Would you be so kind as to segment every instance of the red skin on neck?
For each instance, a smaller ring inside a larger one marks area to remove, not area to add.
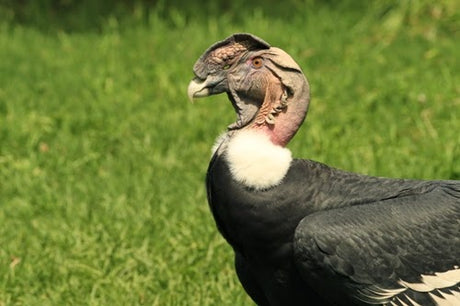
[[[285,147],[293,137],[299,128],[303,121],[305,116],[305,112],[296,112],[289,110],[289,106],[287,110],[288,111],[280,113],[275,116],[275,124],[268,124],[266,121],[261,124],[257,124],[255,121],[250,127],[251,129],[259,131],[268,135],[272,143],[280,146]]]
[[[303,87],[304,91],[300,92],[300,97],[295,95],[288,100],[285,108],[280,112],[273,114],[274,124],[267,123],[266,117],[278,106],[282,105],[283,94],[285,94],[284,87],[278,78],[271,76],[268,80],[265,90],[265,94],[263,98],[263,102],[258,114],[249,128],[260,131],[268,135],[273,144],[285,147],[293,137],[303,122],[307,113],[308,103],[308,87]]]

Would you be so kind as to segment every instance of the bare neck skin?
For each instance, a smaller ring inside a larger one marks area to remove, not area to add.
[[[293,137],[306,117],[309,101],[309,89],[308,84],[301,74],[302,79],[302,86],[295,91],[290,97],[286,89],[278,78],[274,76],[269,78],[263,103],[255,119],[247,128],[262,132],[268,135],[272,143],[279,146],[285,147]]]

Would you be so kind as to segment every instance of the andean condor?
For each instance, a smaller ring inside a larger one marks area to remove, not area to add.
[[[208,201],[218,229],[234,250],[236,272],[245,290],[258,305],[460,305],[460,181],[429,181],[373,177],[342,171],[312,160],[294,159],[286,146],[301,125],[306,115],[309,102],[309,85],[300,68],[287,53],[250,34],[235,34],[208,48],[193,67],[195,77],[187,88],[190,98],[203,97],[226,92],[236,112],[238,118],[216,142],[206,178]]]

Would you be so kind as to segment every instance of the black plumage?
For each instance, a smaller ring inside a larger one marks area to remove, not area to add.
[[[199,68],[199,73],[189,88],[190,96],[202,96],[223,92],[228,93],[241,122],[231,126],[228,133],[222,138],[210,163],[206,179],[208,201],[219,230],[234,250],[236,271],[245,290],[258,305],[363,305],[374,304],[409,305],[432,305],[460,301],[460,181],[429,181],[372,177],[339,170],[314,161],[295,159],[289,161],[286,171],[276,183],[266,183],[264,173],[246,170],[259,162],[263,165],[265,156],[251,158],[251,151],[235,154],[241,148],[231,142],[245,133],[263,138],[268,134],[273,147],[279,148],[284,146],[283,132],[288,131],[290,140],[298,126],[289,126],[290,122],[301,124],[306,113],[309,99],[298,99],[303,106],[291,107],[296,102],[294,88],[304,88],[301,93],[308,94],[308,84],[296,84],[302,71],[284,54],[257,38],[251,48],[252,34],[238,34],[214,45],[203,55],[195,66]],[[244,92],[226,79],[228,74],[239,73],[239,65],[243,66],[244,78],[238,78],[238,86],[263,89],[253,93]],[[213,54],[226,54],[226,46],[231,46],[233,58],[213,61],[212,72],[203,63]],[[261,50],[267,49],[268,57],[275,65],[263,70],[252,61],[251,53],[258,52],[255,56],[265,61],[265,54]],[[251,83],[250,77],[257,73],[267,73],[266,81],[274,74],[273,83]],[[245,179],[244,175],[260,176],[260,184]],[[273,96],[269,91],[277,88],[285,88]],[[243,174],[234,169],[242,162]],[[259,114],[271,117],[264,121],[260,119]],[[296,77],[288,80],[289,73],[295,73]],[[225,69],[215,68],[220,61]],[[208,82],[208,74],[213,81],[210,86]],[[246,46],[247,50],[243,52],[240,46]],[[244,105],[248,96],[250,105]],[[280,102],[287,98],[288,103]]]
[[[409,282],[420,282],[420,274],[430,274],[450,270],[459,262],[460,248],[460,185],[458,181],[424,181],[370,177],[338,170],[310,160],[294,160],[284,180],[278,185],[266,190],[253,190],[233,180],[224,157],[215,155],[210,164],[207,177],[208,200],[219,230],[235,250],[239,278],[248,292],[259,305],[304,305],[308,300],[310,305],[324,305],[328,302],[343,305],[353,305],[366,304],[366,289],[372,290],[374,285],[389,289],[399,288],[397,281],[403,279]],[[433,300],[422,295],[417,300],[422,305],[428,305]],[[458,283],[453,289],[459,291]],[[409,291],[410,296],[416,294]]]

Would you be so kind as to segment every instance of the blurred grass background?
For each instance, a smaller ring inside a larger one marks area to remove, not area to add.
[[[290,145],[295,156],[314,159],[342,169],[381,176],[420,178],[460,179],[459,5],[457,1],[316,1],[312,0],[184,2],[180,1],[0,0],[0,305],[251,305],[233,273],[232,252],[217,232],[206,203],[204,178],[214,138],[234,120],[232,108],[223,95],[200,101],[194,105],[187,101],[186,90],[195,60],[211,44],[235,32],[251,32],[290,53],[305,71],[312,88],[312,103],[306,123]]]

